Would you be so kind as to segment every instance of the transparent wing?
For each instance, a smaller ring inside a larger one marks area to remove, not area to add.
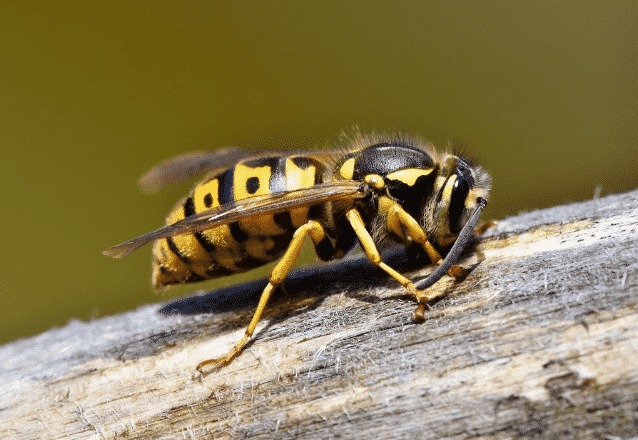
[[[167,160],[154,167],[145,173],[139,180],[139,184],[145,192],[152,193],[159,191],[163,187],[186,180],[194,176],[230,166],[242,159],[256,155],[255,151],[233,147],[229,147],[211,151],[191,152]],[[271,152],[276,155],[282,152]]]
[[[139,183],[143,190],[148,193],[154,193],[166,186],[186,180],[200,174],[211,173],[217,170],[221,171],[235,164],[243,159],[252,158],[303,155],[307,157],[316,157],[323,158],[330,157],[339,152],[331,150],[266,150],[262,151],[232,147],[228,147],[212,151],[191,152],[167,160],[154,167],[141,176]]]
[[[356,181],[344,180],[346,181],[331,182],[291,191],[253,197],[244,199],[195,214],[173,224],[165,226],[148,233],[105,250],[102,254],[116,258],[125,256],[146,244],[157,239],[183,234],[197,232],[209,229],[258,214],[274,213],[298,207],[327,202],[333,200],[353,200],[366,196],[365,186]]]

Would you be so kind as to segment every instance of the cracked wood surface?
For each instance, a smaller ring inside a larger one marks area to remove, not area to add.
[[[203,378],[193,369],[202,360],[223,354],[243,333],[266,281],[257,281],[194,295],[89,322],[71,321],[67,326],[0,347],[0,438],[295,438],[299,439],[356,438],[592,438],[627,439],[638,435],[638,191],[526,213],[502,220],[475,246],[485,257],[479,261],[476,252],[466,254],[460,265],[472,270],[458,283],[446,277],[432,287],[447,294],[427,311],[424,324],[412,321],[415,302],[391,280],[372,268],[361,254],[337,262],[296,270],[286,283],[287,294],[275,297],[256,333],[256,338],[231,365]],[[420,267],[400,253],[390,253],[386,260],[414,280],[422,279],[433,267]]]

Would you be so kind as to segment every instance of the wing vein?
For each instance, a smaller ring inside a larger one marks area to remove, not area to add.
[[[198,232],[233,222],[237,220],[259,214],[275,213],[298,207],[323,203],[335,200],[352,200],[364,197],[366,193],[364,185],[357,181],[343,180],[345,181],[330,182],[296,190],[253,197],[248,198],[195,214],[175,223],[163,227],[105,250],[102,254],[116,258],[125,256],[146,244],[155,240],[183,234]]]

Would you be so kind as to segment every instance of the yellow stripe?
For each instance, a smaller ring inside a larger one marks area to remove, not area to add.
[[[187,234],[176,235],[172,237],[173,242],[179,250],[181,255],[187,258],[189,261],[188,269],[201,276],[205,276],[206,271],[210,269],[213,262],[209,253],[202,247],[193,234],[189,233]],[[185,218],[184,213],[183,203],[179,203],[169,215],[166,220],[168,224],[172,224]],[[160,241],[165,243],[164,239]],[[171,264],[171,267],[176,267]]]
[[[286,188],[288,191],[302,188],[307,188],[312,186],[316,183],[315,179],[316,171],[316,165],[310,165],[305,170],[298,167],[291,158],[287,158],[285,167],[286,173]],[[304,207],[300,208],[290,210],[291,222],[297,228],[301,226],[307,222],[308,218],[309,207]]]
[[[355,162],[355,158],[350,158],[343,163],[339,169],[339,173],[343,179],[351,179],[353,178]]]
[[[235,263],[241,259],[239,252],[232,253],[228,248],[239,249],[239,245],[232,237],[228,225],[223,225],[214,228],[201,231],[201,235],[205,237],[215,248],[211,257],[218,264],[228,270],[236,272],[241,271],[236,267]],[[193,194],[195,209],[197,213],[220,206],[218,197],[219,193],[219,180],[215,178],[199,185],[194,189]],[[206,201],[210,201],[210,207],[206,205]]]
[[[236,272],[242,272],[235,264],[236,262],[241,261],[242,257],[237,252],[237,247],[231,249],[227,248],[220,248],[215,251],[215,261],[221,266],[231,271]],[[227,233],[230,235],[230,232]]]
[[[286,180],[286,189],[289,191],[302,188],[307,188],[313,186],[315,183],[316,165],[309,165],[307,168],[303,169],[297,166],[291,158],[287,158],[285,166]]]
[[[269,182],[272,172],[271,166],[255,167],[250,167],[240,163],[235,166],[233,187],[235,200],[239,200],[260,195],[266,195],[270,193]],[[239,220],[239,224],[242,230],[249,235],[273,235],[282,234],[284,231],[276,225],[272,215],[267,214]],[[257,177],[259,184],[257,190],[252,194],[248,192],[246,186],[249,179]]]
[[[219,206],[218,194],[219,180],[215,178],[209,181],[196,186],[193,192],[194,205],[197,213]],[[210,207],[206,205],[206,201],[210,201]]]
[[[271,174],[271,167],[267,166],[252,168],[240,163],[235,166],[233,187],[235,200],[239,200],[260,195],[264,195],[269,193],[269,181]],[[252,194],[247,191],[246,185],[249,179],[257,177],[259,184],[257,190]]]
[[[169,249],[166,239],[155,240],[153,248],[153,254],[157,256],[162,266],[169,270],[173,275],[174,273],[176,278],[185,278],[189,270],[183,261]],[[184,274],[180,277],[179,274]]]
[[[272,257],[267,254],[267,251],[273,249],[275,244],[273,238],[269,237],[260,237],[256,238],[248,238],[245,243],[246,250],[251,257],[265,262],[272,260]]]

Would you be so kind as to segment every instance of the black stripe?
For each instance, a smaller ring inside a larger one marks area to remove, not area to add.
[[[237,273],[236,271],[232,270],[229,269],[223,266],[219,265],[214,268],[215,269],[210,269],[206,271],[206,275],[210,278],[207,279],[210,279],[221,276],[226,276],[231,275]]]
[[[218,196],[219,204],[223,205],[234,202],[234,167],[229,168],[229,169],[217,176],[219,182],[218,189]]]
[[[228,225],[232,236],[237,242],[242,243],[248,238],[246,233],[242,230],[238,222],[233,222]]]
[[[314,205],[310,206],[308,213],[308,218],[314,220],[319,220],[323,218],[324,216],[324,205],[322,204],[316,204],[318,205]]]
[[[304,157],[292,157],[291,159],[294,164],[300,169],[304,170],[311,166],[315,166],[314,184],[319,184],[323,182],[324,166],[319,162],[313,159],[308,158]]]
[[[265,251],[266,255],[272,259],[276,258],[282,254],[288,247],[291,240],[291,236],[285,235],[279,236],[273,236],[274,243],[273,247]]]
[[[200,232],[194,232],[193,235],[201,246],[209,253],[213,252],[217,247],[212,243]],[[195,207],[194,202],[192,197],[189,197],[184,204],[184,212],[185,218],[195,214]]]
[[[303,170],[304,170],[311,166],[315,164],[315,161],[305,157],[292,157],[291,159],[294,164],[294,165]]]
[[[187,217],[191,216],[191,215],[195,214],[195,209],[194,202],[192,197],[188,197],[185,202],[183,206],[184,210],[184,216]]]
[[[166,240],[169,250],[177,256],[184,264],[188,265],[190,264],[189,259],[181,254],[178,247],[176,245],[171,237],[167,237]]]
[[[272,168],[276,167],[281,158],[285,161],[285,157],[262,157],[260,158],[256,158],[247,160],[241,163],[244,165],[251,168],[257,168],[261,167],[268,166]]]
[[[209,239],[200,232],[195,232],[193,235],[201,246],[208,252],[211,253],[215,251],[217,247],[216,246],[216,245],[209,241]]]
[[[288,232],[294,231],[295,227],[293,225],[290,211],[283,211],[273,214],[273,218],[276,225],[285,231]]]
[[[244,255],[241,260],[235,262],[235,266],[240,269],[244,270],[248,270],[256,268],[264,265],[270,261],[268,260],[262,260],[246,255]]]

